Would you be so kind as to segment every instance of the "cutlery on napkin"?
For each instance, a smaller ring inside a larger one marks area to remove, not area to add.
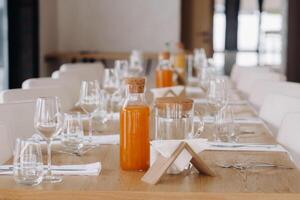
[[[218,142],[207,142],[209,146],[208,146],[207,150],[217,150],[240,151],[263,151],[282,152],[286,152],[286,148],[285,150],[281,145],[277,144],[269,144],[251,143],[236,143]]]
[[[61,166],[53,165],[52,168],[52,173],[56,175],[61,175],[82,176],[80,175],[87,176],[98,176],[100,173],[102,169],[101,163],[100,162],[96,162],[96,163],[83,164],[79,165],[59,165]],[[12,175],[13,173],[13,165],[1,165],[0,168],[0,175]],[[46,171],[47,170],[47,166],[44,166],[44,170]]]
[[[248,103],[248,101],[246,100],[229,100],[228,105],[233,105],[231,106],[238,105],[247,105]],[[201,104],[207,104],[208,102],[208,100],[204,98],[197,98],[193,99],[194,101],[194,103]]]
[[[236,117],[233,119],[234,123],[245,124],[262,124],[263,122],[263,120],[257,117]],[[205,116],[201,118],[203,119],[201,119],[197,116],[195,116],[194,119],[195,122],[203,120],[206,123],[214,123],[215,121],[214,117],[210,116]]]

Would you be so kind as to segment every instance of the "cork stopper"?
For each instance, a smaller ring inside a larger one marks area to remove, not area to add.
[[[144,91],[144,90],[146,79],[145,77],[128,77],[130,78],[125,78],[124,80],[125,84],[129,85],[128,86],[129,92],[132,93],[143,93]]]
[[[180,97],[159,97],[161,98],[157,98],[155,103],[157,108],[159,109],[163,109],[167,107],[169,105],[181,105],[183,111],[189,111],[193,106],[193,100],[188,98]]]

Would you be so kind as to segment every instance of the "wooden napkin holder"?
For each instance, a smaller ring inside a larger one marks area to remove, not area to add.
[[[181,142],[177,149],[174,152],[169,158],[165,158],[165,157],[159,154],[156,159],[156,160],[153,164],[148,170],[142,178],[141,180],[147,183],[152,184],[154,185],[158,183],[164,174],[167,170],[173,163],[184,149],[186,149],[190,154],[192,156],[191,163],[198,171],[200,173],[210,176],[214,176],[216,175],[214,171],[207,166],[207,165],[198,155],[186,142]]]

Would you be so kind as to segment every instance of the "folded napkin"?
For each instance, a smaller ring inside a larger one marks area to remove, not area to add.
[[[263,120],[258,117],[237,117],[233,119],[234,123],[243,124],[262,124],[263,122]],[[203,120],[206,123],[214,123],[215,121],[214,117],[210,116],[205,116],[201,119],[197,116],[195,116],[194,119],[195,123],[196,122]]]
[[[208,147],[207,140],[205,139],[191,139],[187,140],[157,140],[151,141],[151,164],[155,163],[156,156],[159,154],[165,157],[165,158],[169,158],[183,141],[187,143],[196,153],[199,153],[203,151]],[[172,166],[170,167],[172,168],[176,171],[180,172],[184,170],[188,165],[192,157],[188,151],[184,149],[174,162]]]
[[[246,100],[230,100],[228,103],[228,105],[247,105],[248,103],[248,101]],[[194,103],[201,104],[207,104],[208,102],[208,100],[204,98],[197,98],[192,100],[194,100]]]
[[[83,164],[79,165],[59,165],[61,166],[52,165],[52,173],[55,175],[61,175],[80,176],[97,176],[100,174],[102,167],[100,162],[96,162],[96,163]],[[13,166],[11,165],[1,165],[0,168],[0,175],[12,175],[13,173]],[[47,168],[46,164],[44,167],[45,173],[47,169]]]
[[[151,89],[151,91],[153,94],[154,98],[165,97],[165,96],[170,97],[177,96],[181,95],[184,91],[184,86],[174,86],[172,87],[156,88]]]
[[[110,144],[119,144],[120,138],[119,134],[114,134],[110,135],[100,135],[92,136],[92,144],[103,144],[101,145]],[[58,136],[60,137],[55,138],[52,144],[60,144],[61,142],[62,136]],[[35,134],[31,137],[41,140],[41,142],[46,142],[39,134]],[[89,141],[90,137],[88,136],[83,136],[83,139],[87,141]]]
[[[208,142],[208,145],[207,150],[211,150],[230,151],[260,151],[279,152],[287,152],[287,150],[285,148],[278,144],[271,145],[267,144],[263,144],[247,143],[234,143],[216,142]]]
[[[190,94],[193,93],[204,93],[204,91],[199,87],[195,87],[187,86],[185,89],[186,93]]]

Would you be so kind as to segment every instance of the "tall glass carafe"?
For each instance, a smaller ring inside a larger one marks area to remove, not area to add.
[[[149,132],[150,116],[150,107],[146,104],[144,91],[145,85],[145,78],[141,77],[135,77],[133,78],[126,78],[125,82],[127,85],[127,92],[126,99],[120,113],[120,165],[123,170],[132,170],[145,171],[149,168],[150,154]]]

